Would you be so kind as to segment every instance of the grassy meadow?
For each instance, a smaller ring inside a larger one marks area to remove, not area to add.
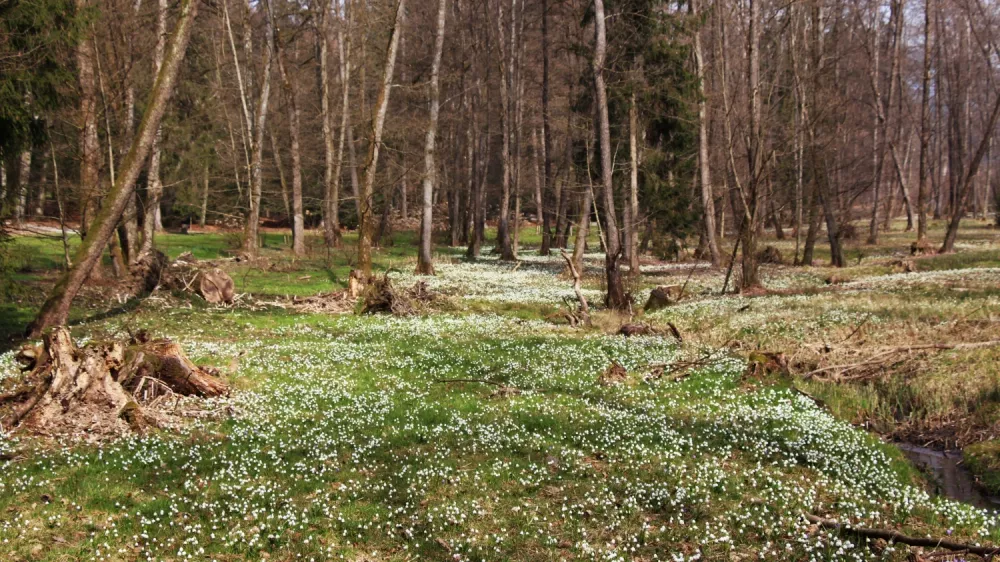
[[[260,264],[229,262],[236,238],[223,233],[161,234],[157,245],[173,259],[186,251],[228,269],[242,298],[232,307],[212,307],[197,298],[156,292],[148,300],[109,300],[112,284],[87,286],[72,314],[72,334],[79,340],[119,337],[143,328],[178,341],[196,363],[217,366],[236,390],[210,405],[225,416],[194,420],[179,430],[88,445],[0,433],[0,560],[355,560],[939,560],[958,559],[815,525],[803,516],[813,515],[850,525],[978,544],[1000,544],[1000,514],[935,495],[933,482],[907,461],[892,439],[964,449],[983,486],[1000,492],[1000,347],[925,350],[921,345],[986,341],[1000,337],[1000,231],[970,220],[960,234],[957,254],[909,258],[911,236],[898,224],[874,247],[852,241],[846,269],[764,265],[764,295],[719,295],[727,272],[700,262],[647,262],[629,282],[638,310],[656,285],[684,285],[686,294],[679,304],[631,319],[664,332],[672,324],[682,335],[622,337],[616,331],[628,318],[600,310],[602,254],[587,254],[584,293],[597,310],[590,327],[571,328],[562,316],[575,299],[560,256],[538,256],[535,229],[524,229],[519,263],[501,263],[484,248],[482,260],[466,262],[463,248],[436,247],[436,277],[415,277],[415,233],[399,232],[375,256],[375,265],[402,288],[423,280],[437,297],[413,316],[304,313],[286,306],[293,298],[343,289],[354,258],[350,232],[342,249],[327,253],[318,235],[311,237],[309,257],[292,261],[285,234],[267,233]],[[62,246],[58,237],[26,236],[15,239],[21,292],[0,308],[0,382],[20,376],[14,358],[17,338],[61,268]],[[759,352],[783,353],[788,371],[760,373],[746,368],[748,358]],[[916,348],[857,374],[851,369],[814,370],[857,363],[906,345]],[[622,385],[600,385],[597,378],[616,362],[629,373]],[[795,241],[768,239],[790,261]],[[944,224],[934,223],[929,236],[940,240]],[[817,264],[828,258],[817,245]]]

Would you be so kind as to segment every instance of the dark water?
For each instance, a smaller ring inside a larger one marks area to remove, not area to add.
[[[955,451],[941,451],[903,443],[896,443],[901,451],[923,472],[929,476],[932,484],[932,491],[942,496],[983,508],[994,509],[1000,509],[1000,497],[987,496],[977,485],[973,474],[961,464],[962,458],[961,452]]]

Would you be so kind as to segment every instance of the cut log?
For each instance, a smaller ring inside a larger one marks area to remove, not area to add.
[[[229,388],[226,383],[191,362],[176,343],[165,340],[146,341],[141,337],[127,344],[120,341],[90,343],[82,347],[75,346],[67,327],[57,327],[44,337],[44,345],[35,355],[33,368],[24,378],[10,383],[16,386],[14,391],[0,394],[0,418],[3,428],[44,435],[84,436],[89,439],[117,436],[134,432],[143,433],[150,424],[156,425],[157,415],[148,415],[140,391],[147,381],[168,393],[189,396],[210,397],[228,394]]]

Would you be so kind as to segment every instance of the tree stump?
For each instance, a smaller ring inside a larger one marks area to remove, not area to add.
[[[64,435],[100,438],[145,431],[147,425],[157,425],[157,413],[148,411],[139,403],[167,394],[206,397],[220,396],[230,392],[227,384],[191,362],[176,343],[165,340],[146,341],[143,337],[128,343],[120,341],[90,343],[82,347],[75,346],[67,327],[57,327],[44,337],[43,346],[22,351],[21,362],[28,373],[23,379],[12,381],[14,390],[0,393],[0,419],[4,428],[45,435]],[[143,389],[156,389],[152,392],[142,393]]]
[[[657,287],[653,289],[643,309],[648,312],[666,308],[679,302],[683,295],[683,287],[679,285],[671,285]]]
[[[225,272],[219,268],[215,268],[210,270],[203,270],[198,273],[198,294],[211,304],[231,304],[235,297],[234,283],[231,277]]]

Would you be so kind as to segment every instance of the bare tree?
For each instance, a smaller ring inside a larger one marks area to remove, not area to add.
[[[264,136],[270,95],[272,58],[275,49],[273,27],[273,16],[269,0],[264,0],[263,4],[264,12],[266,48],[263,54],[263,71],[262,82],[259,100],[256,107],[252,129],[249,204],[245,228],[243,250],[251,256],[256,255],[259,248],[259,235],[260,209],[262,193],[262,165]]]
[[[73,265],[62,275],[51,291],[48,298],[27,330],[28,337],[36,338],[46,329],[66,322],[71,302],[100,259],[104,249],[108,243],[133,191],[144,162],[149,153],[173,89],[190,37],[198,6],[198,0],[182,0],[181,14],[162,66],[157,76],[136,138],[122,163],[114,185],[103,201],[99,211],[94,217],[73,261]]]
[[[598,120],[596,124],[600,151],[601,179],[604,206],[606,243],[605,269],[607,292],[605,305],[614,310],[628,310],[630,306],[619,271],[619,261],[622,251],[621,242],[616,219],[610,134],[607,91],[603,73],[607,48],[605,11],[603,0],[594,0],[595,26],[595,43],[593,59],[593,66],[595,97]]]
[[[417,273],[423,275],[434,275],[434,268],[431,253],[433,218],[433,193],[437,175],[436,162],[436,140],[440,107],[440,93],[439,78],[445,31],[447,0],[439,0],[434,56],[429,87],[430,95],[429,122],[426,135],[425,148],[425,169],[422,184],[421,226],[417,269]]]
[[[397,0],[394,22],[390,34],[382,82],[375,106],[372,134],[367,162],[364,169],[359,196],[360,214],[358,249],[358,267],[367,277],[371,275],[372,263],[372,238],[374,233],[373,198],[373,188],[391,89],[396,58],[405,10],[405,0]]]

